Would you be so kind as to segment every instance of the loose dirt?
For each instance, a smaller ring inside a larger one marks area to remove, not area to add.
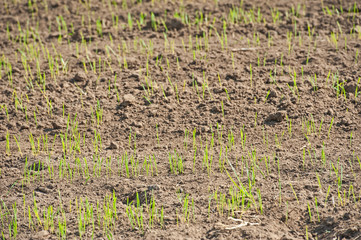
[[[361,22],[360,3],[353,1],[240,1],[133,1],[5,1],[0,2],[0,105],[0,200],[0,234],[5,239],[46,239],[354,239],[361,238],[360,199],[361,195],[360,176],[361,111],[358,90],[360,83]]]

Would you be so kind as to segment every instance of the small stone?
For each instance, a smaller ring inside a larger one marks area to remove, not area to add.
[[[123,97],[123,105],[132,105],[136,102],[136,98],[131,94],[125,94]]]
[[[286,111],[278,111],[274,113],[269,114],[265,121],[268,122],[279,122],[283,121],[283,120],[286,116]]]
[[[108,148],[108,149],[113,150],[118,149],[118,144],[114,142],[111,142]]]
[[[80,72],[76,73],[76,74],[74,78],[75,81],[82,82],[86,80],[87,78],[86,74],[83,72]]]

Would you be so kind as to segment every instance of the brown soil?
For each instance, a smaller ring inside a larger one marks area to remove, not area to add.
[[[240,1],[186,1],[161,0],[95,1],[12,1],[6,0],[0,3],[0,104],[0,143],[2,153],[0,157],[0,232],[3,239],[261,239],[357,239],[361,237],[360,199],[361,195],[360,99],[358,95],[361,73],[361,23],[360,4],[353,1]],[[232,9],[239,15],[232,20],[230,13]],[[143,23],[140,16],[145,13]]]

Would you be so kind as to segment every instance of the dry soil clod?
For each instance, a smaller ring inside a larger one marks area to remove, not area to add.
[[[135,99],[134,95],[130,94],[126,94],[123,96],[123,100],[122,104],[125,106],[134,105],[136,102],[136,97]]]
[[[81,71],[79,72],[77,72],[73,79],[75,80],[73,81],[82,82],[86,81],[87,77],[85,73]]]
[[[267,123],[274,122],[282,122],[285,118],[287,114],[287,112],[285,111],[279,111],[269,114],[265,120],[265,122],[269,122]]]

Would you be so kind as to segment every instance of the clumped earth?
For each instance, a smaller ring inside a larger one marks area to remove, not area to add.
[[[361,237],[360,199],[361,195],[360,128],[361,26],[360,1],[233,1],[111,0],[97,1],[43,0],[15,1],[5,0],[0,3],[0,144],[2,153],[0,157],[0,231],[2,239],[357,239]]]

